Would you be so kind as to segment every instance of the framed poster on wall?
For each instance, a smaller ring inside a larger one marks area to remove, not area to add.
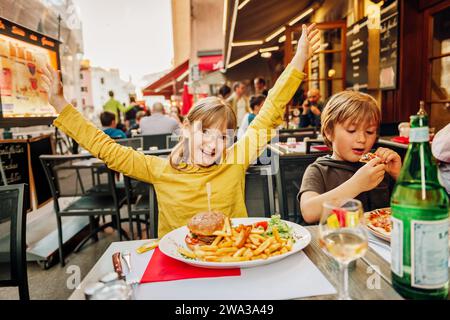
[[[42,87],[42,68],[47,64],[58,70],[60,69],[59,50],[59,42],[56,40],[18,25],[10,21],[0,18],[0,113],[0,127],[11,127],[50,124],[56,116],[55,110],[49,105],[47,96]]]

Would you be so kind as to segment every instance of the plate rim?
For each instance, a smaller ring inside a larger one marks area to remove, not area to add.
[[[227,268],[251,268],[273,263],[284,259],[295,253],[299,252],[308,246],[312,240],[312,236],[310,231],[304,227],[294,222],[281,219],[283,221],[298,228],[300,228],[305,235],[305,240],[301,239],[306,243],[296,250],[292,250],[282,255],[276,256],[266,259],[261,259],[248,261],[232,262],[208,262],[204,261],[187,259],[180,256],[175,256],[164,251],[164,243],[169,240],[170,235],[179,232],[188,227],[185,225],[173,230],[165,235],[161,238],[159,248],[162,253],[169,257],[188,264],[199,267],[206,268],[224,269]],[[232,223],[235,220],[247,220],[249,219],[255,222],[260,221],[268,221],[272,218],[262,217],[238,217],[236,218],[230,218]],[[163,249],[161,249],[161,243],[163,243]],[[186,247],[185,243],[181,244]]]

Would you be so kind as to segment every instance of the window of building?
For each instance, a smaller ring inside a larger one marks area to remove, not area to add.
[[[81,87],[81,92],[88,92],[88,88],[86,87]]]
[[[83,75],[84,74],[80,73],[80,79],[83,80]]]
[[[100,81],[103,86],[104,83],[105,82],[103,77],[99,79],[101,80]]]

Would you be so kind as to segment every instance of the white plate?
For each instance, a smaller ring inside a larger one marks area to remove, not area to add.
[[[248,261],[234,262],[209,262],[189,259],[180,254],[178,251],[179,246],[186,248],[185,238],[189,231],[186,226],[181,227],[166,234],[159,242],[159,249],[165,254],[170,257],[188,264],[200,267],[217,269],[240,268],[249,268],[269,264],[283,259],[305,248],[311,242],[311,234],[307,229],[295,223],[282,220],[285,222],[292,228],[293,236],[296,241],[293,246],[291,251],[281,255],[268,258]],[[240,224],[249,225],[261,221],[268,221],[271,219],[262,217],[260,218],[239,218],[231,219],[232,226],[236,226]]]

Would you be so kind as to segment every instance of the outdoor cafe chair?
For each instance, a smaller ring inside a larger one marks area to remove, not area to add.
[[[18,287],[20,300],[29,300],[26,254],[26,212],[24,203],[26,191],[26,184],[15,184],[13,185],[0,186],[0,205],[2,209],[0,211],[0,226],[1,234],[6,236],[0,237],[0,287]]]
[[[167,133],[165,134],[145,135],[135,135],[134,138],[137,138],[142,137],[143,139],[143,150],[148,150],[152,147],[156,147],[159,149],[164,149],[169,148],[167,144],[167,138],[171,136],[171,133]]]
[[[41,155],[40,158],[42,164],[52,193],[54,210],[56,215],[57,220],[59,255],[61,266],[65,265],[63,249],[63,240],[62,217],[73,216],[88,216],[90,221],[90,235],[81,241],[75,251],[80,250],[83,245],[91,238],[98,240],[97,233],[112,225],[117,230],[120,241],[123,235],[127,236],[121,228],[120,208],[126,201],[125,195],[121,195],[116,187],[115,178],[115,172],[106,167],[104,164],[98,165],[93,164],[92,160],[97,160],[89,154],[84,155]],[[108,189],[100,188],[95,189],[97,181],[92,173],[97,167],[102,167],[107,176],[107,181]],[[112,222],[98,226],[98,217],[107,215],[111,215]],[[63,208],[60,203],[63,199],[70,200],[69,204]]]

